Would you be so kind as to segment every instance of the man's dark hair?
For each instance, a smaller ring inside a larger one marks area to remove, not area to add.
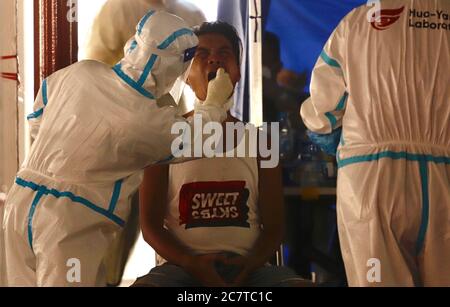
[[[242,43],[236,30],[233,26],[225,22],[219,21],[213,22],[205,22],[200,25],[194,28],[194,32],[198,37],[202,35],[209,34],[219,34],[223,36],[230,42],[238,63],[240,66],[241,57]]]

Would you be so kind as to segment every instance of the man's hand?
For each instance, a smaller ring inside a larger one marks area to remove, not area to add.
[[[211,105],[221,107],[226,104],[233,92],[234,88],[228,73],[227,74],[223,68],[219,68],[217,72],[216,78],[210,81],[208,85],[208,89],[207,96],[204,102],[204,105]]]
[[[227,260],[223,255],[213,254],[208,254],[204,255],[193,256],[184,268],[188,272],[205,286],[212,287],[227,287],[228,285],[216,271],[215,264],[217,261],[224,262]]]

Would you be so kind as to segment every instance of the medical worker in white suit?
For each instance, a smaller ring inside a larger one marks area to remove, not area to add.
[[[121,231],[128,218],[130,197],[140,184],[143,168],[160,161],[177,162],[171,151],[172,141],[178,136],[171,133],[172,124],[185,119],[177,116],[175,107],[158,107],[156,99],[170,91],[176,80],[188,71],[198,40],[182,19],[169,13],[150,11],[139,23],[136,34],[126,47],[126,55],[113,69],[107,65],[96,61],[82,61],[57,72],[45,80],[38,94],[34,108],[35,112],[29,116],[31,132],[35,139],[29,155],[18,173],[14,184],[7,197],[4,218],[7,280],[8,286],[102,286],[106,284],[103,258],[112,241]],[[196,107],[196,112],[203,116],[204,123],[212,121],[224,121],[227,110],[223,106],[231,94],[233,87],[226,72],[219,71],[217,77],[208,85],[212,90],[205,105]]]
[[[85,48],[85,58],[100,61],[106,64],[113,66],[124,56],[124,47],[128,41],[135,33],[135,26],[144,15],[150,10],[163,10],[167,12],[181,17],[190,27],[199,25],[206,20],[204,15],[200,9],[190,2],[183,0],[107,0],[101,8],[94,21],[90,30]],[[131,211],[129,221],[121,235],[116,242],[111,248],[105,262],[107,269],[107,281],[109,285],[116,285],[120,284],[127,260],[140,229],[138,219],[138,197],[133,197]],[[183,95],[178,104],[179,114],[183,114],[192,111],[193,102],[189,103],[189,99]],[[157,100],[160,105],[169,105],[172,101],[164,99],[164,97]]]
[[[310,98],[301,106],[301,115],[313,139],[329,152],[335,151],[338,142],[337,157],[338,161],[337,204],[339,235],[349,286],[450,286],[450,48],[450,0],[391,0],[381,2],[380,8],[368,6],[356,8],[342,20],[326,44],[313,72]]]

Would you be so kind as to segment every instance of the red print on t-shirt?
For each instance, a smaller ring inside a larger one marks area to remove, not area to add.
[[[245,187],[245,181],[226,181],[222,182],[196,182],[185,184],[181,187],[179,201],[180,225],[185,224],[185,229],[196,227],[223,227],[228,226],[249,227],[248,218],[248,214],[249,210],[247,202],[249,197],[249,191]]]

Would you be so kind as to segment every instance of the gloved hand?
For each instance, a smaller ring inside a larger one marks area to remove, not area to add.
[[[340,127],[333,131],[329,134],[320,134],[307,130],[307,134],[311,141],[315,144],[319,146],[323,151],[329,155],[336,155],[337,150],[340,140],[342,132],[342,128]]]
[[[217,72],[216,78],[210,81],[208,85],[208,89],[207,96],[203,104],[205,105],[221,107],[225,105],[233,92],[234,88],[228,73],[227,74],[223,68],[219,68]]]

